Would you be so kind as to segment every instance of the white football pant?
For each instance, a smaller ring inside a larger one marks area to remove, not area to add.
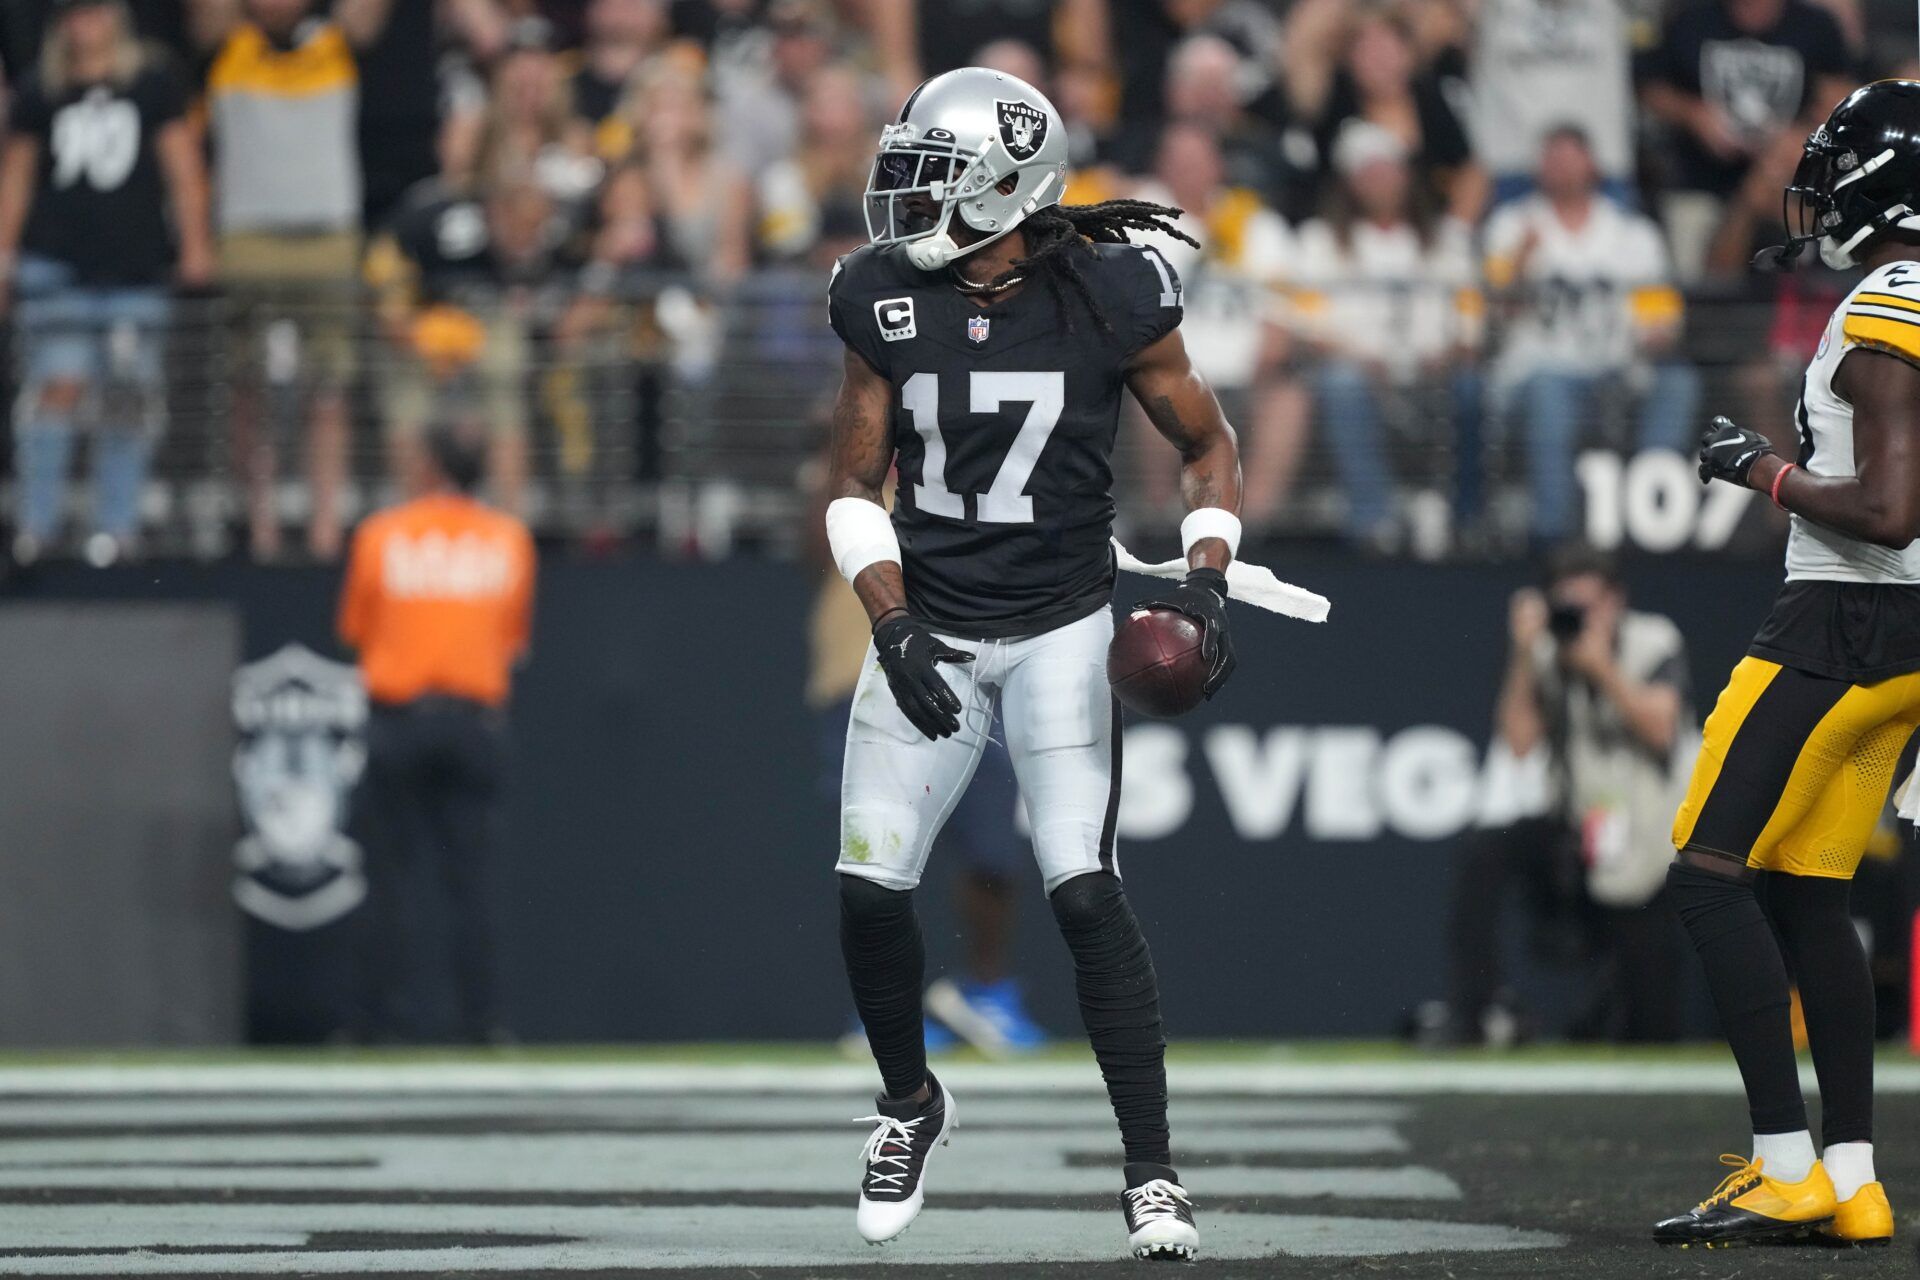
[[[979,641],[942,636],[945,643],[976,655],[971,664],[940,664],[939,671],[962,703],[959,732],[944,739],[929,740],[900,712],[871,644],[854,699],[843,766],[839,871],[900,890],[915,888],[922,876],[931,846],[974,774],[999,704],[1006,742],[1027,809],[1035,853],[1048,894],[1070,878],[1090,872],[1116,870],[1114,831],[1120,780],[1120,743],[1106,671],[1106,653],[1113,634],[1112,614],[1104,608],[1081,620],[1037,636]]]

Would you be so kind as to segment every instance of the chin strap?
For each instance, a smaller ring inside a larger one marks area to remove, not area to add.
[[[948,232],[943,229],[936,234],[906,243],[905,251],[911,264],[919,270],[931,272],[945,267],[962,255],[962,251],[955,243]]]

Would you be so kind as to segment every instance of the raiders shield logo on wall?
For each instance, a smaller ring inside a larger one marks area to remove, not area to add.
[[[996,100],[1000,141],[1014,160],[1022,161],[1032,158],[1044,143],[1048,125],[1046,114],[1040,109],[1021,102]]]
[[[349,797],[365,766],[364,729],[368,714],[367,697],[355,668],[327,660],[300,645],[290,644],[268,657],[238,669],[234,677],[233,712],[239,740],[232,765],[247,832],[236,848],[235,898],[243,909],[263,921],[290,930],[310,930],[339,918],[359,905],[367,893],[360,846],[345,833]]]

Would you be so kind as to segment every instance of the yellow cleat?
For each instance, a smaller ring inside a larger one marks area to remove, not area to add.
[[[1661,1244],[1714,1247],[1761,1241],[1779,1241],[1803,1236],[1834,1221],[1837,1206],[1834,1188],[1822,1164],[1816,1160],[1808,1177],[1798,1183],[1786,1183],[1765,1175],[1762,1160],[1750,1160],[1736,1155],[1722,1155],[1721,1163],[1734,1169],[1709,1197],[1687,1213],[1661,1221],[1654,1228],[1654,1239]]]
[[[1876,1246],[1889,1245],[1894,1231],[1894,1219],[1883,1185],[1877,1181],[1863,1185],[1850,1199],[1838,1203],[1831,1224],[1819,1231],[1821,1241],[1835,1245]]]

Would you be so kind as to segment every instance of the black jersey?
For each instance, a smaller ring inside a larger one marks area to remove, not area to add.
[[[1114,509],[1111,465],[1126,363],[1133,355],[1177,326],[1182,316],[1179,283],[1164,259],[1149,247],[1101,244],[1080,265],[1106,329],[1068,287],[1065,317],[1050,288],[1031,280],[1013,296],[982,307],[958,291],[947,274],[917,271],[899,247],[859,249],[838,262],[829,288],[830,320],[837,335],[894,386],[893,434],[899,478],[893,521],[901,547],[908,608],[941,632],[977,639],[1036,634],[1088,616],[1109,600],[1115,569],[1109,541]]]
[[[162,129],[182,117],[187,107],[185,86],[167,65],[156,61],[145,66],[126,82],[76,86],[49,95],[34,77],[23,84],[13,106],[12,128],[39,143],[36,190],[20,249],[70,266],[82,284],[98,286],[140,286],[164,283],[174,262],[174,239],[168,220],[168,191],[156,141]]]

